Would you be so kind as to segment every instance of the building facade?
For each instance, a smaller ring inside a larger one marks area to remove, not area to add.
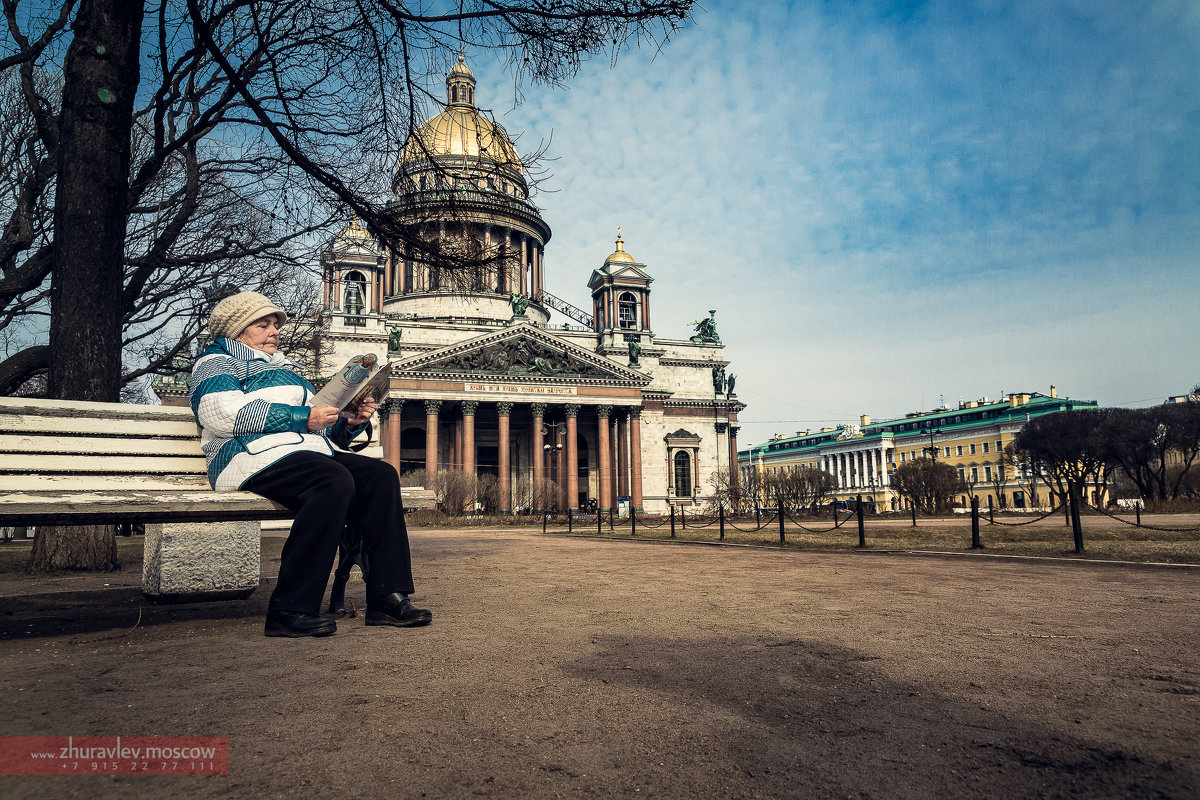
[[[932,457],[954,466],[967,484],[969,493],[957,498],[958,505],[969,506],[971,496],[977,496],[984,507],[1023,509],[1048,506],[1051,498],[1044,484],[1039,486],[1026,471],[1002,458],[1006,448],[1030,418],[1078,408],[1097,408],[1096,402],[1060,398],[1052,385],[1048,395],[1035,392],[1010,394],[996,402],[985,399],[960,403],[957,408],[911,413],[902,418],[873,423],[867,415],[860,418],[859,424],[801,432],[791,437],[777,436],[765,443],[739,452],[739,464],[744,474],[751,470],[767,475],[809,468],[827,471],[836,478],[836,499],[847,500],[861,496],[880,510],[900,511],[908,506],[893,490],[891,476],[898,465],[923,457]]]
[[[354,355],[372,351],[393,361],[390,392],[381,407],[378,455],[403,473],[424,468],[430,482],[439,470],[497,477],[501,513],[528,504],[528,486],[553,482],[556,496],[546,504],[559,508],[634,508],[663,514],[670,506],[701,503],[714,491],[717,472],[736,464],[738,403],[712,312],[695,324],[695,336],[659,337],[652,327],[652,274],[626,250],[619,230],[614,251],[591,268],[555,268],[567,280],[586,280],[593,301],[590,314],[549,293],[544,252],[552,233],[530,198],[525,172],[508,135],[475,108],[475,78],[461,57],[447,78],[447,109],[423,124],[405,144],[394,180],[393,218],[416,234],[412,241],[435,241],[448,252],[476,257],[480,265],[466,278],[447,275],[441,261],[419,246],[390,251],[354,220],[321,250],[324,339],[331,350],[319,370],[328,374]]]

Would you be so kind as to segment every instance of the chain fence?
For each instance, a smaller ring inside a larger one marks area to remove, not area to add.
[[[1086,507],[1102,515],[1131,527],[1139,528],[1163,532],[1177,532],[1181,533],[1192,532],[1200,532],[1200,527],[1179,528],[1149,525],[1136,521],[1132,521],[1124,519],[1113,514],[1104,509],[1087,503]]]
[[[635,513],[631,512],[631,516],[635,518],[638,526],[642,526],[653,529],[659,528],[669,524],[671,519],[668,517],[660,517],[658,524],[653,524],[647,521],[645,517],[638,517]]]
[[[1045,519],[1057,513],[1059,513],[1060,509],[1052,509],[1032,519],[1014,523],[993,520],[990,515],[986,521],[990,524],[1006,527],[1020,527],[1030,525]]]
[[[726,524],[740,532],[747,533],[756,533],[771,525],[778,519],[778,513],[773,513],[770,517],[765,520],[760,519],[755,528],[742,528],[738,526],[733,522],[731,517],[726,519]]]
[[[807,527],[798,520],[790,515],[785,513],[785,520],[789,521],[804,531],[812,533],[824,533],[837,530],[847,522],[853,515],[846,515],[840,520],[835,517],[833,521],[834,523],[833,527],[829,528],[816,529]]]

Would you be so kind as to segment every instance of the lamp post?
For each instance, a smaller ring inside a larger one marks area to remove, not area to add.
[[[547,437],[553,430],[556,434],[554,444],[547,443],[543,445],[544,451],[558,450],[562,450],[564,446],[561,440],[563,438],[565,430],[565,423],[560,422],[558,423],[545,423],[542,427],[542,434],[543,438]]]
[[[563,440],[566,426],[565,422],[549,423],[544,422],[542,426],[541,433],[544,441],[543,448],[544,452],[548,455],[552,452],[557,451],[562,451],[564,448]],[[557,475],[560,487],[560,491],[565,491],[561,487],[565,485],[565,476],[561,475]],[[547,442],[546,438],[551,432],[555,433],[553,443]],[[557,499],[555,499],[553,506],[557,507]],[[547,475],[551,464],[547,464]],[[551,462],[558,463],[556,459],[551,459]],[[557,467],[561,467],[560,463]]]
[[[927,423],[924,427],[924,433],[929,436],[930,442],[929,447],[924,450],[930,455],[931,459],[936,461],[938,457],[938,449],[934,443],[934,437],[941,433],[940,429],[935,427],[931,424]]]

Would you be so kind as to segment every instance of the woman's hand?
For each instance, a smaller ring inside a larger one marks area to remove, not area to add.
[[[376,411],[378,406],[377,402],[372,397],[366,397],[355,407],[347,410],[353,413],[348,418],[350,425],[355,428],[360,427],[368,422]]]
[[[309,431],[316,432],[323,430],[336,421],[339,415],[339,410],[334,407],[311,407],[307,426]]]

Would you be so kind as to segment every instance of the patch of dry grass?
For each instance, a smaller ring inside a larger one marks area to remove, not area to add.
[[[1164,531],[1134,527],[1099,515],[1083,517],[1084,558],[1141,562],[1200,563],[1200,515],[1143,516],[1144,525],[1191,530]],[[966,515],[947,518],[921,518],[916,528],[908,518],[892,516],[867,517],[863,523],[867,551],[895,550],[972,552],[970,518]],[[981,552],[1032,556],[1076,558],[1071,528],[1057,515],[1027,525],[1013,526],[1022,517],[997,518],[997,524],[989,524],[986,517],[980,519]],[[847,551],[860,549],[857,521],[852,517],[835,529],[831,520],[801,520],[802,527],[790,520],[783,532],[787,546],[802,549]],[[724,543],[779,546],[778,523],[770,523],[755,532],[753,519],[726,523]],[[677,520],[674,538],[695,541],[719,541],[719,524],[684,526]],[[654,528],[638,524],[638,538],[670,538],[669,526]],[[602,534],[625,539],[632,534],[627,520],[610,532],[606,522],[602,527]],[[596,535],[594,522],[589,526],[574,526],[574,534]],[[552,532],[565,533],[565,525],[551,526]]]

